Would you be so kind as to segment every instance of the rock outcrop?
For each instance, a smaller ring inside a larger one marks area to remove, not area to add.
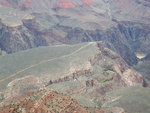
[[[97,113],[110,113],[108,112],[117,113],[124,113],[124,111],[123,109],[118,107],[110,108],[104,108],[100,109],[96,108],[91,109],[87,109],[81,106],[73,99],[68,96],[61,94],[58,93],[54,91],[48,90],[49,91],[43,90],[38,90],[40,91],[30,93],[26,95],[28,96],[20,98],[17,103],[8,103],[4,106],[1,106],[0,109],[3,113],[9,112],[10,113],[16,112],[39,113],[43,112],[44,113],[54,112],[65,113],[88,113],[92,112]]]
[[[105,1],[101,0],[97,1],[93,1],[91,4],[86,4],[81,0],[73,0],[74,7],[70,8],[62,7],[58,4],[62,1],[56,0],[46,0],[44,1],[38,0],[38,3],[42,5],[37,5],[37,0],[31,0],[28,4],[22,0],[16,1],[6,0],[10,5],[12,12],[6,11],[5,15],[13,16],[14,19],[17,13],[12,8],[15,8],[26,12],[31,14],[36,19],[29,19],[25,21],[22,18],[19,22],[23,21],[23,25],[19,24],[22,28],[14,28],[5,33],[6,29],[0,32],[6,35],[0,35],[1,41],[0,48],[8,53],[11,53],[39,46],[67,44],[73,44],[82,42],[97,41],[103,41],[107,43],[107,47],[115,51],[123,57],[126,62],[130,65],[137,64],[138,60],[135,55],[135,52],[143,52],[147,53],[150,49],[149,47],[150,41],[149,18],[148,14],[150,14],[149,9],[149,5],[144,5],[150,3],[147,1],[140,1],[136,0],[131,2],[130,0],[126,0],[126,3],[117,1],[119,0],[113,1]],[[16,35],[11,33],[13,29],[16,29],[17,32]],[[0,7],[7,10],[8,10],[8,7]],[[104,7],[98,7],[102,5]],[[24,15],[23,17],[29,17]],[[13,23],[10,20],[9,23]],[[89,5],[88,8],[87,10],[87,5]]]
[[[77,100],[80,105],[88,107],[99,107],[107,101],[104,99],[105,95],[110,92],[116,90],[120,88],[125,88],[130,87],[137,86],[145,87],[145,83],[144,79],[142,75],[132,70],[124,60],[119,55],[107,48],[103,42],[88,42],[90,43],[85,43],[69,46],[68,45],[40,48],[33,50],[26,51],[18,53],[13,54],[13,58],[8,55],[4,57],[0,57],[0,61],[5,60],[5,66],[4,63],[0,64],[1,74],[5,75],[7,76],[0,80],[0,85],[3,85],[0,89],[3,93],[1,94],[5,95],[2,102],[16,101],[14,97],[14,100],[11,97],[20,96],[24,96],[29,92],[36,91],[40,89],[52,89],[60,93],[66,94]],[[10,62],[16,65],[16,67],[10,67]],[[5,71],[4,68],[9,68],[10,72]],[[20,64],[20,59],[26,60]],[[42,106],[44,105],[40,101],[39,106]],[[51,54],[55,49],[55,55]],[[34,57],[34,59],[31,58],[32,54]],[[28,74],[33,75],[35,76],[28,76]],[[94,100],[98,98],[98,102]],[[40,110],[43,108],[41,107],[38,109]],[[13,60],[17,58],[17,60]]]

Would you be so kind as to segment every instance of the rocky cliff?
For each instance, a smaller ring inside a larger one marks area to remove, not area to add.
[[[60,93],[66,94],[77,100],[80,105],[88,107],[101,107],[108,100],[104,100],[106,94],[112,91],[116,90],[120,88],[126,88],[130,87],[137,86],[143,87],[145,83],[143,76],[131,69],[125,61],[119,55],[107,48],[106,48],[104,43],[100,42],[91,42],[87,43],[84,43],[70,46],[66,45],[62,46],[46,47],[37,48],[9,55],[1,56],[0,59],[1,62],[0,67],[1,77],[0,81],[1,87],[0,86],[1,96],[1,104],[5,103],[12,101],[17,101],[15,97],[19,95],[22,96],[27,94],[31,91],[36,91],[39,89],[52,89]],[[8,71],[4,69],[10,69]],[[52,53],[55,51],[55,54]]]
[[[11,53],[16,52],[22,50],[24,50],[35,47],[42,45],[46,45],[46,41],[41,37],[34,34],[34,33],[38,33],[36,31],[32,32],[29,28],[25,27],[26,23],[26,21],[30,21],[34,24],[35,23],[34,19],[35,21],[34,17],[24,12],[19,11],[11,8],[0,7],[1,10],[3,10],[3,12],[0,12],[0,19],[1,17],[0,24],[0,48],[8,53]]]
[[[120,54],[129,65],[137,64],[137,59],[134,52],[143,52],[147,53],[150,49],[148,46],[150,41],[149,40],[150,36],[149,23],[149,1],[133,0],[120,1],[116,0],[111,1],[103,0],[87,2],[80,0],[75,0],[66,2],[58,0],[47,0],[43,1],[39,0],[37,5],[37,0],[32,0],[29,2],[22,0],[21,1],[15,0],[17,1],[6,0],[7,4],[9,4],[9,7],[24,11],[27,13],[32,15],[36,19],[30,19],[26,21],[23,21],[22,29],[18,28],[12,28],[17,29],[20,34],[19,36],[11,33],[10,29],[8,34],[4,32],[8,29],[2,31],[3,35],[4,34],[0,45],[0,48],[8,53],[16,52],[17,51],[39,46],[52,45],[69,44],[73,44],[82,42],[97,41],[102,41],[107,42],[108,47]],[[8,11],[5,11],[5,15],[10,15],[14,18],[16,18],[14,14],[12,14]],[[4,6],[0,8],[8,9],[8,7]],[[65,6],[69,4],[72,6]],[[15,40],[19,40],[18,42]]]
[[[58,93],[54,91],[42,89],[35,92],[28,92],[28,94],[26,96],[22,97],[16,97],[18,100],[18,102],[9,103],[9,102],[4,106],[0,107],[0,112],[6,113],[7,112],[12,113],[16,112],[33,113],[50,113],[52,112],[57,113],[55,112],[62,113],[82,113],[92,113],[90,112],[99,113],[110,113],[108,112],[117,113],[124,113],[124,111],[123,109],[118,107],[108,108],[94,108],[88,109],[81,106],[73,99],[68,96],[61,94]]]

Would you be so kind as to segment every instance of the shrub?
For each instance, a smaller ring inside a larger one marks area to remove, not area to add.
[[[103,80],[100,80],[101,83],[103,83],[113,80],[113,77],[109,78]]]

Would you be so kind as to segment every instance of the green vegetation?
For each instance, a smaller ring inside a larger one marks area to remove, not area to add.
[[[16,105],[13,109],[12,113],[17,113],[22,112],[18,109],[20,108],[19,105]]]
[[[113,80],[113,77],[109,78],[103,80],[100,80],[100,83],[103,83]]]
[[[0,55],[2,55],[2,51],[0,49]]]
[[[78,62],[84,61],[84,60],[88,59],[89,55],[93,54],[96,50],[97,49],[92,49],[96,47],[93,43],[83,43],[84,44],[79,44],[71,46],[61,46],[45,47],[41,47],[16,53],[9,55],[4,56],[6,57],[0,57],[0,71],[1,75],[0,76],[0,80],[2,80],[1,84],[0,91],[4,89],[5,89],[6,85],[12,80],[19,77],[19,78],[22,77],[29,75],[28,74],[37,76],[41,76],[42,73],[51,73],[51,75],[47,75],[50,77],[56,73],[60,72],[62,73],[66,73],[67,70],[68,72],[69,62],[73,61],[71,60],[79,57],[81,58]],[[57,74],[58,76],[54,76],[53,79],[57,79],[59,77],[59,74]],[[9,76],[13,75],[14,73],[14,76],[9,78]],[[91,51],[91,50],[95,50],[95,51]],[[46,74],[45,74],[46,78],[47,76]],[[83,54],[78,54],[81,53]],[[14,65],[16,66],[11,66]]]
[[[2,102],[4,99],[5,98],[0,98],[0,102]]]
[[[97,106],[95,107],[97,108],[101,108],[102,104],[100,101],[100,99],[96,98],[93,100],[94,104],[95,102]]]
[[[150,82],[150,78],[149,80],[150,74],[150,67],[149,69],[150,65],[150,61],[148,60],[144,60],[146,61],[142,61],[138,63],[138,64],[133,67],[135,70],[145,76],[146,79],[147,77],[148,82]]]
[[[150,89],[148,88],[143,88],[139,86],[133,86],[135,87],[122,88],[115,90],[109,93],[108,96],[115,97],[116,99],[116,101],[110,102],[104,105],[103,107],[121,107],[128,113],[150,113]]]
[[[109,73],[107,71],[103,71],[102,75],[103,74],[105,76],[107,76]]]
[[[88,110],[92,109],[93,107],[84,106],[85,109]]]
[[[111,69],[107,68],[109,69],[104,69],[102,73],[104,76],[110,75],[109,74],[109,72],[116,72],[112,69]]]

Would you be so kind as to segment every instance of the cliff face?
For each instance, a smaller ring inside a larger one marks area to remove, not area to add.
[[[109,29],[105,31],[99,30],[86,30],[78,28],[73,29],[70,31],[68,33],[66,37],[67,38],[69,39],[71,43],[87,42],[94,41],[101,41],[105,42],[107,47],[121,55],[124,59],[129,65],[132,65],[137,63],[137,59],[135,55],[135,51],[133,46],[132,45],[133,43],[127,38],[131,38],[131,36],[130,35],[126,36],[128,34],[126,33],[122,33],[121,29],[119,28],[119,24],[117,27],[114,27]],[[125,28],[126,31],[128,31],[128,28]],[[138,45],[137,43],[134,45]],[[79,38],[76,38],[77,37]],[[76,39],[78,40],[75,40]]]
[[[150,27],[148,25],[139,23],[123,22],[121,23],[119,23],[118,27],[121,33],[123,33],[123,34],[128,41],[129,44],[134,52],[149,53],[150,50],[148,46],[150,43]]]
[[[68,95],[77,100],[81,105],[89,107],[100,107],[107,100],[103,100],[106,94],[119,88],[130,87],[138,85],[142,87],[144,84],[144,80],[143,76],[133,70],[129,68],[128,64],[117,54],[104,46],[105,44],[101,42],[88,42],[90,43],[85,43],[69,46],[66,45],[62,46],[47,47],[35,49],[27,50],[29,51],[19,52],[11,55],[7,55],[4,57],[0,57],[1,65],[0,63],[1,76],[3,77],[0,81],[1,86],[0,90],[4,96],[1,96],[2,102],[8,102],[18,95],[22,96],[27,94],[30,91],[35,91],[39,89],[52,89],[59,92],[59,93],[63,93]],[[4,70],[9,68],[9,71]],[[55,51],[55,54],[52,53]]]
[[[22,26],[12,27],[8,27],[4,25],[3,24],[1,30],[0,28],[1,33],[0,42],[1,49],[7,52],[7,53],[11,53],[16,52],[22,50],[28,49],[32,47],[35,47],[35,44],[32,38],[32,37],[25,36],[27,35],[22,32],[30,32]]]
[[[148,53],[149,51],[149,33],[148,29],[140,28],[139,28],[135,26],[127,25],[123,23],[119,23],[117,27],[115,28],[108,29],[107,31],[96,30],[86,30],[79,28],[69,28],[69,30],[64,26],[56,26],[56,28],[54,28],[47,30],[45,29],[41,30],[39,23],[37,23],[35,19],[31,20],[23,20],[23,25],[18,26],[14,27],[10,27],[3,24],[1,24],[1,40],[0,45],[2,50],[6,51],[7,53],[11,53],[39,46],[53,45],[58,44],[73,44],[82,42],[97,41],[101,41],[99,40],[106,42],[106,46],[111,49],[115,51],[122,56],[129,65],[132,65],[137,63],[137,59],[135,55],[135,52],[141,52]],[[62,34],[57,34],[58,32]]]
[[[10,29],[7,34],[4,32],[8,29],[2,28],[6,30],[1,30],[4,35],[1,35],[2,39],[0,46],[0,48],[8,53],[16,52],[17,51],[39,46],[65,44],[73,44],[81,42],[98,41],[102,41],[106,42],[108,47],[120,54],[129,65],[137,64],[137,59],[134,52],[143,52],[147,53],[150,49],[148,45],[149,45],[150,41],[149,19],[149,1],[145,1],[135,0],[134,1],[128,0],[122,2],[117,0],[109,1],[103,0],[87,2],[80,0],[76,0],[65,2],[67,1],[53,0],[46,0],[44,1],[38,0],[39,5],[37,4],[37,0],[31,0],[29,3],[23,0],[15,1],[7,0],[7,2],[13,11],[13,8],[24,11],[34,16],[34,19],[29,19],[25,21],[22,18],[23,23],[20,28],[15,28],[19,33],[19,35],[12,34]],[[7,11],[5,15],[13,16],[13,18],[16,18],[14,14]],[[8,7],[0,7],[3,8],[8,9]],[[70,7],[65,5],[70,4]]]
[[[2,10],[2,12],[0,12],[0,49],[7,52],[8,53],[12,53],[27,49],[36,47],[40,46],[44,46],[58,44],[63,44],[67,43],[67,40],[63,39],[63,34],[61,35],[59,31],[51,28],[45,28],[40,22],[39,23],[35,17],[30,15],[30,14],[23,11],[19,11],[19,10],[7,7],[0,7],[0,10]]]
[[[31,24],[36,24],[35,19],[35,18],[27,13],[23,12],[10,8],[0,7],[1,10],[3,10],[3,12],[0,12],[0,19],[1,17],[0,24],[0,48],[8,53],[11,53],[16,52],[22,50],[24,50],[35,47],[42,45],[46,45],[46,41],[40,36],[34,34],[37,34],[37,31],[32,32],[31,29],[27,28],[26,25],[26,21],[30,21],[33,23]]]

